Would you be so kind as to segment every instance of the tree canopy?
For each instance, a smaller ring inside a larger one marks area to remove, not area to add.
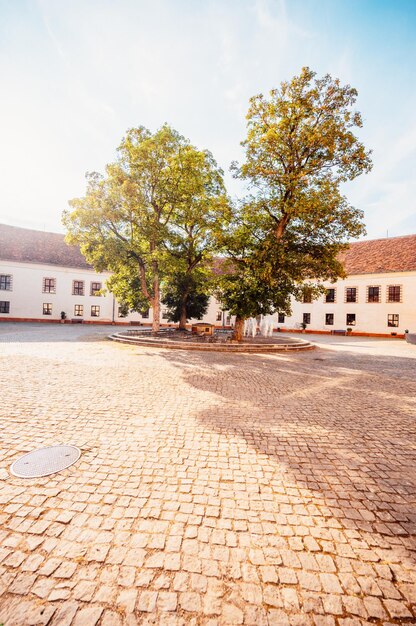
[[[68,229],[67,242],[78,244],[87,259],[97,271],[109,270],[113,273],[108,285],[119,300],[135,310],[153,307],[153,331],[159,330],[160,316],[161,282],[173,272],[192,272],[203,260],[209,248],[209,230],[227,205],[221,172],[209,151],[199,151],[187,140],[166,124],[153,134],[143,127],[130,129],[118,149],[119,157],[116,162],[107,166],[105,177],[95,173],[87,175],[87,194],[70,202],[72,210],[64,213],[64,223]],[[188,260],[183,254],[188,249]]]
[[[370,154],[354,133],[362,124],[361,115],[353,109],[358,94],[350,85],[342,86],[328,75],[320,79],[307,67],[299,75],[271,91],[268,99],[261,95],[252,97],[247,117],[248,123],[247,139],[241,143],[245,149],[245,160],[241,165],[233,164],[234,175],[248,183],[249,193],[235,208],[232,218],[223,228],[219,238],[225,254],[230,257],[229,271],[220,278],[219,292],[224,306],[236,315],[236,336],[240,339],[243,320],[248,316],[277,311],[290,312],[290,295],[300,296],[306,282],[314,295],[322,289],[321,280],[333,280],[344,275],[344,270],[337,258],[340,250],[346,247],[348,239],[357,237],[364,232],[362,211],[351,206],[341,192],[340,185],[371,169]]]
[[[337,258],[349,239],[359,237],[364,231],[362,211],[350,205],[340,189],[342,185],[371,170],[371,157],[356,133],[362,126],[361,114],[355,110],[357,90],[328,75],[320,78],[308,68],[303,68],[300,75],[272,90],[268,97],[257,95],[250,100],[246,138],[242,143],[246,153],[243,163],[231,165],[234,176],[247,183],[247,196],[231,205],[226,195],[222,172],[209,152],[199,150],[167,124],[153,134],[143,127],[130,129],[118,148],[118,160],[107,166],[105,175],[88,174],[86,196],[70,201],[71,210],[64,213],[68,242],[78,244],[87,259],[97,271],[109,270],[112,274],[107,284],[126,309],[142,310],[153,308],[153,330],[159,330],[162,291],[172,319],[178,319],[182,328],[191,315],[198,317],[215,278],[211,269],[214,254],[223,256],[223,271],[216,279],[217,294],[223,308],[236,316],[236,337],[241,338],[244,318],[278,311],[290,313],[290,296],[301,297],[306,287],[313,298],[323,289],[322,282],[344,276],[344,269]]]

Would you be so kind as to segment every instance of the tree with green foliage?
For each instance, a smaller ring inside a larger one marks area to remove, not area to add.
[[[117,298],[132,310],[153,309],[153,331],[158,332],[160,324],[161,283],[187,265],[178,256],[183,236],[184,215],[195,214],[202,223],[207,212],[206,223],[213,219],[220,207],[225,206],[222,173],[209,152],[199,151],[173,129],[166,125],[153,134],[143,127],[130,129],[118,149],[119,159],[106,167],[106,177],[95,173],[87,175],[88,182],[86,196],[70,201],[71,210],[64,213],[63,221],[68,231],[67,242],[79,245],[82,252],[97,271],[109,271],[113,274],[106,284]],[[193,258],[192,271],[204,258],[204,238],[200,236],[198,252]]]
[[[189,274],[184,273],[171,277],[166,290],[163,294],[162,302],[167,308],[169,322],[179,322],[179,329],[185,330],[187,320],[192,318],[197,319],[201,319],[208,309],[210,294],[205,280],[205,274],[201,273],[199,276],[194,272]]]
[[[303,68],[299,76],[271,91],[268,99],[261,95],[251,98],[248,114],[248,134],[244,142],[245,160],[242,165],[233,164],[234,175],[248,183],[250,193],[234,210],[234,214],[218,234],[224,253],[229,256],[228,269],[223,272],[219,282],[219,295],[225,308],[236,316],[235,338],[241,340],[244,320],[248,317],[278,311],[290,313],[290,296],[299,297],[307,284],[313,296],[323,290],[322,281],[344,277],[344,269],[338,258],[339,252],[346,247],[348,239],[357,237],[364,232],[361,211],[351,206],[340,190],[341,184],[371,170],[370,154],[354,133],[362,124],[361,115],[353,109],[358,92],[349,85],[343,86],[329,75],[319,78],[308,68]]]
[[[206,152],[200,163],[195,167],[193,181],[189,180],[189,198],[176,213],[172,225],[168,250],[171,263],[165,281],[162,300],[169,310],[169,319],[179,322],[179,329],[185,329],[187,320],[191,318],[200,319],[208,308],[209,296],[213,287],[212,274],[213,257],[217,247],[216,234],[230,214],[230,205],[226,195],[221,172],[210,154]]]

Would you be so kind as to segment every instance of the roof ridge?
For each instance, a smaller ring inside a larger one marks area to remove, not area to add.
[[[4,227],[9,228],[17,229],[35,233],[46,234],[56,235],[60,236],[65,237],[65,233],[61,233],[53,231],[39,230],[34,228],[30,228],[19,226],[12,225],[8,224],[0,223],[0,229]]]
[[[365,239],[357,241],[349,242],[350,246],[358,244],[364,244],[373,242],[386,241],[390,241],[398,239],[412,238],[416,238],[416,233],[414,234],[400,235],[392,237],[382,237],[374,239]]]

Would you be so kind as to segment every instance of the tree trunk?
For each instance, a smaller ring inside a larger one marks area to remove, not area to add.
[[[153,314],[152,329],[152,333],[158,333],[160,329],[160,292],[159,277],[157,265],[156,263],[154,266],[153,293]]]
[[[179,324],[179,330],[186,330],[187,317],[186,312],[186,303],[182,302],[184,303],[181,303],[181,308]]]
[[[244,321],[245,320],[237,315],[235,321],[234,331],[231,339],[241,342],[243,338]]]
[[[186,330],[187,317],[187,313],[186,308],[188,297],[188,291],[186,290],[183,294],[181,299],[181,303],[180,307],[181,307],[180,313],[179,328],[181,330]]]
[[[153,285],[154,289],[154,296],[152,296],[148,289],[146,279],[146,268],[144,262],[139,259],[139,277],[142,291],[146,298],[153,312],[152,332],[155,333],[159,331],[160,327],[160,297],[159,278],[157,261],[153,261],[154,277]]]

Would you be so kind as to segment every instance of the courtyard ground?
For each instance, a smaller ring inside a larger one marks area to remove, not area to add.
[[[321,347],[311,352],[276,355],[249,355],[175,351],[117,345],[104,339],[112,328],[58,325],[0,324],[0,621],[6,626],[134,626],[138,624],[195,625],[346,626],[416,624],[416,348],[401,341],[316,337]],[[58,443],[73,443],[83,449],[81,459],[67,470],[46,478],[25,480],[10,476],[9,465],[25,451]]]

